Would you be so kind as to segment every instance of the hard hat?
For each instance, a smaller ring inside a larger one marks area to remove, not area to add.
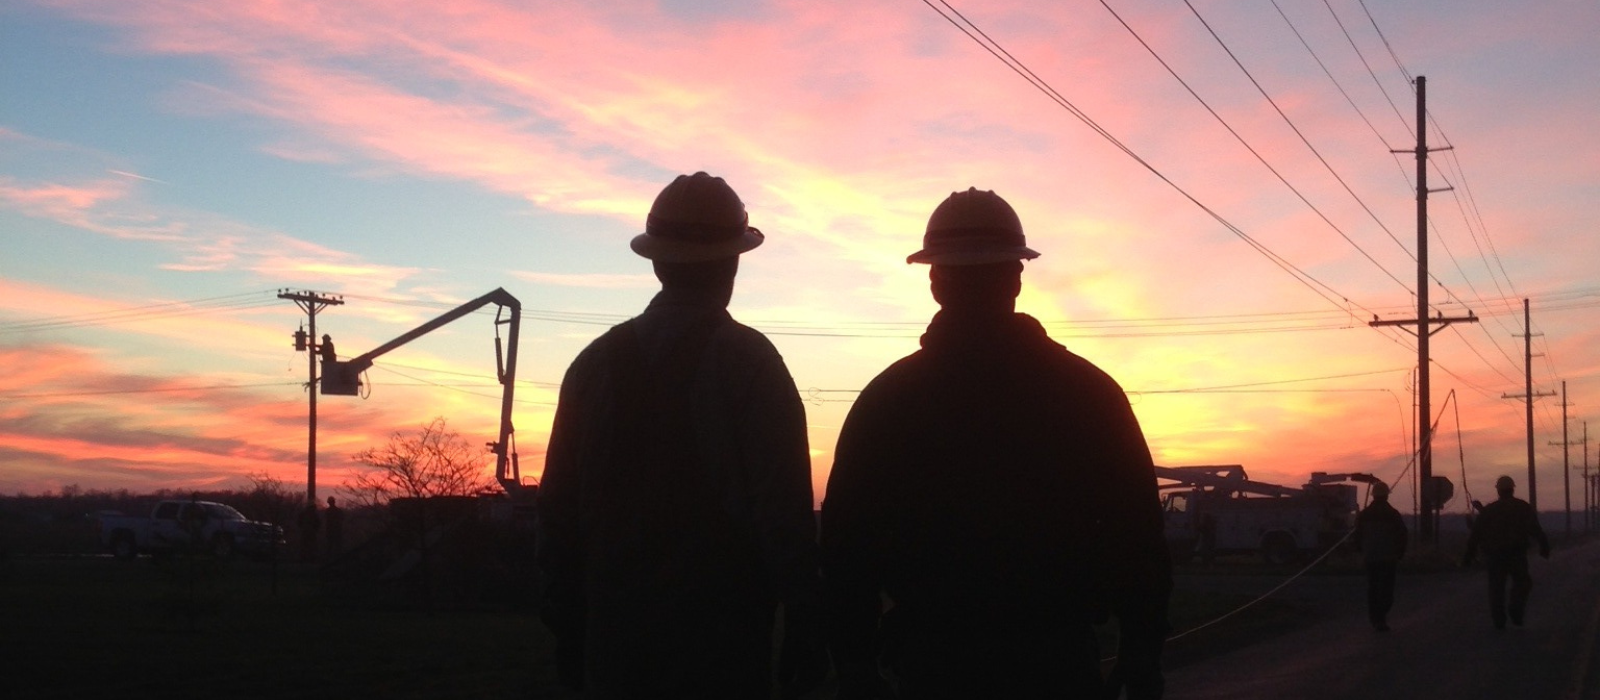
[[[737,256],[762,244],[765,236],[758,230],[748,226],[748,216],[738,195],[722,179],[697,171],[692,175],[680,175],[658,194],[648,214],[645,232],[632,238],[631,249],[640,256],[660,262],[700,262]]]
[[[1372,485],[1371,489],[1371,493],[1374,498],[1386,498],[1390,495],[1391,489],[1386,483],[1379,482]]]
[[[975,187],[963,192],[954,192],[937,207],[930,217],[924,237],[923,249],[907,257],[907,262],[941,265],[976,265],[1037,258],[1039,253],[1027,247],[1020,219],[1012,207],[993,191],[979,191]]]
[[[1500,476],[1495,483],[1495,488],[1498,490],[1510,490],[1515,488],[1515,482],[1510,476]]]

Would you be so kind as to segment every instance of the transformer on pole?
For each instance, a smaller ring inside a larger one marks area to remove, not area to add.
[[[325,307],[345,304],[342,297],[322,294],[310,291],[293,292],[281,290],[277,298],[294,301],[309,317],[309,331],[297,330],[293,336],[295,341],[294,346],[297,351],[308,351],[308,381],[306,385],[309,403],[308,423],[307,474],[307,504],[314,508],[316,503],[316,479],[317,387],[317,364],[319,355],[325,348],[317,343],[316,326],[316,316]],[[326,350],[331,353],[331,345]]]

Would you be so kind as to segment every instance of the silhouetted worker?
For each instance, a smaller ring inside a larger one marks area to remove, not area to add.
[[[334,496],[329,496],[326,500],[327,506],[322,517],[325,530],[325,540],[327,553],[330,559],[343,551],[343,523],[344,513],[342,509],[338,507]]]
[[[297,521],[301,546],[301,559],[306,562],[315,559],[317,537],[320,527],[320,517],[316,505],[314,501],[307,503],[298,516]]]
[[[785,642],[783,667],[799,680],[813,683],[826,673],[826,653],[821,643],[815,521],[804,410],[792,378],[775,347],[760,333],[734,321],[727,311],[740,255],[763,243],[763,233],[749,226],[744,205],[724,180],[700,172],[677,178],[656,197],[643,232],[631,241],[633,252],[651,260],[662,288],[641,315],[613,328],[582,351],[565,374],[538,496],[538,560],[548,580],[543,619],[556,635],[562,678],[592,698],[767,698],[773,685],[771,662],[774,618],[780,602],[794,643]],[[811,631],[805,664],[793,663],[806,631]]]
[[[1094,698],[1127,690],[1129,698],[1159,698],[1164,689],[1160,664],[1172,579],[1151,455],[1126,396],[1110,376],[1050,339],[1038,321],[1013,309],[1021,287],[1022,260],[1034,258],[1015,211],[999,195],[975,189],[954,193],[931,214],[922,248],[907,262],[931,264],[931,293],[941,306],[921,340],[922,349],[887,368],[862,391],[843,425],[822,511],[823,574],[833,617],[833,651],[843,699],[882,694],[880,666],[888,668],[902,698]],[[1117,663],[1109,680],[1101,681],[1100,652],[1092,626],[1110,611],[1118,615],[1121,632]]]
[[[1367,596],[1369,620],[1376,631],[1388,632],[1387,616],[1393,606],[1395,585],[1399,561],[1403,558],[1408,544],[1408,530],[1401,515],[1388,501],[1391,489],[1381,481],[1371,487],[1372,502],[1358,514],[1354,541],[1363,553],[1368,585]]]
[[[1532,586],[1528,567],[1527,552],[1530,538],[1538,542],[1540,557],[1549,559],[1550,545],[1533,508],[1525,501],[1514,497],[1515,483],[1509,476],[1500,476],[1495,484],[1499,499],[1483,507],[1475,519],[1462,562],[1463,567],[1470,565],[1480,548],[1485,554],[1491,618],[1496,629],[1504,629],[1508,613],[1512,624],[1519,626],[1523,625],[1526,605]],[[1506,585],[1509,577],[1510,585],[1508,605]]]
[[[332,362],[337,360],[337,356],[334,344],[329,334],[322,335],[322,341],[318,348],[320,353],[321,360],[324,362]]]

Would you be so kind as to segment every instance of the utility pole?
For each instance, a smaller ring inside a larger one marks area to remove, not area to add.
[[[1426,137],[1425,76],[1415,78],[1417,147],[1413,150],[1393,150],[1394,153],[1414,152],[1417,162],[1416,207],[1417,219],[1417,317],[1409,320],[1380,320],[1375,317],[1370,326],[1416,326],[1412,331],[1418,340],[1417,427],[1419,438],[1416,450],[1421,508],[1419,523],[1419,539],[1423,542],[1436,543],[1436,522],[1439,506],[1434,490],[1432,470],[1432,429],[1430,370],[1430,336],[1454,322],[1478,322],[1476,316],[1470,312],[1466,317],[1429,316],[1429,303],[1427,227],[1427,153]],[[1442,188],[1434,192],[1448,191],[1452,188]],[[1435,150],[1451,150],[1449,146]]]
[[[1572,534],[1572,527],[1570,481],[1570,447],[1573,443],[1568,439],[1568,421],[1567,408],[1572,405],[1567,401],[1567,383],[1563,379],[1562,386],[1562,416],[1563,438],[1560,443],[1550,442],[1552,446],[1560,444],[1563,448],[1563,466],[1566,527],[1566,534],[1569,539]]]
[[[1587,421],[1584,421],[1583,441],[1584,451],[1583,476],[1582,481],[1584,488],[1584,533],[1590,533],[1592,526],[1592,505],[1590,481],[1588,438],[1587,433]]]
[[[308,351],[308,377],[307,390],[309,401],[307,467],[307,504],[313,508],[316,503],[316,492],[317,382],[317,370],[318,350],[316,330],[316,316],[325,307],[345,304],[342,297],[325,295],[310,291],[294,292],[281,290],[277,298],[294,301],[309,317],[309,342],[300,333],[296,333],[296,349]]]
[[[1535,335],[1531,330],[1531,318],[1529,300],[1524,298],[1525,332],[1521,335],[1525,340],[1525,393],[1521,395],[1503,394],[1502,398],[1516,398],[1524,400],[1526,405],[1526,421],[1528,473],[1528,501],[1537,515],[1537,490],[1533,424],[1533,402],[1536,398],[1554,396],[1555,392],[1551,391],[1535,393],[1532,386],[1531,361],[1534,356],[1531,350],[1531,338]]]

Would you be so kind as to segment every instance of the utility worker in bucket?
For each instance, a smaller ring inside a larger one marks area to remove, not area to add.
[[[764,235],[749,225],[743,202],[722,179],[701,172],[678,177],[655,198],[643,233],[632,239],[632,251],[650,260],[662,288],[642,314],[609,330],[579,354],[563,380],[538,498],[538,561],[548,581],[542,618],[557,636],[561,676],[588,698],[768,698],[773,690],[772,641],[776,613],[782,603],[786,636],[779,672],[792,692],[820,682],[828,667],[821,626],[815,519],[804,409],[793,380],[776,348],[760,333],[733,320],[728,312],[740,255],[764,243]]]
[[[1040,255],[1027,246],[1019,216],[1000,195],[975,189],[951,194],[931,215],[921,249],[907,263],[929,263],[932,296],[941,305],[921,339],[921,349],[884,370],[861,392],[842,428],[822,510],[823,570],[832,618],[832,647],[843,698],[884,696],[891,685],[901,698],[1033,698],[1160,697],[1164,689],[1160,663],[1172,579],[1151,455],[1125,394],[1110,376],[1049,338],[1039,321],[1014,311],[1024,261]],[[1094,626],[1110,613],[1118,617],[1121,633],[1112,678],[1103,680]]]
[[[1530,539],[1538,543],[1540,557],[1548,559],[1550,555],[1550,544],[1533,507],[1527,502],[1514,496],[1515,482],[1510,476],[1500,476],[1495,483],[1498,499],[1484,507],[1473,522],[1462,565],[1469,566],[1480,549],[1485,553],[1491,620],[1496,629],[1504,629],[1508,614],[1513,625],[1522,626],[1532,584],[1527,555]],[[1508,579],[1510,584],[1508,602],[1507,585]]]

